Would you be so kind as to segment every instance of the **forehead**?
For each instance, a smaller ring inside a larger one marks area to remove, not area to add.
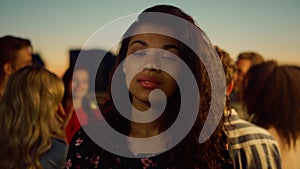
[[[82,76],[88,76],[89,74],[88,75],[88,70],[84,69],[77,69],[74,71],[74,75],[77,76],[81,77]]]
[[[150,33],[152,34],[147,33],[149,34],[140,34],[132,36],[129,42],[129,46],[136,45],[140,45],[146,47],[158,48],[162,48],[164,46],[169,45],[178,46],[178,41],[170,37],[164,35],[154,34]],[[144,42],[142,43],[133,43],[135,42]]]
[[[159,25],[154,23],[142,23],[138,25],[133,33],[133,35],[138,34],[145,34],[150,33],[163,35],[171,37],[175,37],[173,38],[176,39],[176,28],[171,28],[163,25]]]

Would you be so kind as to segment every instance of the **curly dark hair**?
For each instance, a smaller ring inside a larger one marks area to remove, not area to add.
[[[300,96],[300,70],[299,66],[283,65],[278,65],[276,61],[268,61],[251,67],[247,75],[245,80],[244,101],[246,105],[248,113],[254,116],[253,122],[262,127],[267,128],[274,127],[280,136],[285,139],[286,143],[290,146],[296,143],[297,139],[299,139],[300,131],[300,108],[299,104]]]
[[[231,57],[229,53],[223,49],[222,49],[218,46],[214,46],[217,53],[218,54],[223,66],[225,75],[226,81],[227,86],[229,86],[235,79],[237,75],[238,71],[237,67],[234,61]],[[226,108],[227,110],[231,110],[231,103],[230,96],[226,96]]]
[[[208,40],[205,34],[196,24],[192,17],[188,15],[176,7],[168,5],[156,5],[145,10],[139,15],[138,20],[131,25],[124,35],[125,38],[122,40],[115,67],[115,70],[120,63],[126,58],[128,47],[131,36],[140,25],[144,23],[150,23],[162,25],[175,30],[179,37],[188,41],[191,41],[194,46],[187,45],[177,39],[179,45],[180,57],[188,66],[193,74],[197,82],[200,96],[201,94],[200,100],[198,116],[192,128],[185,138],[171,150],[173,164],[177,168],[193,168],[196,166],[203,168],[222,168],[221,164],[224,159],[222,151],[224,148],[222,144],[223,133],[222,129],[223,125],[223,118],[210,138],[203,143],[199,144],[199,137],[211,107],[212,94],[210,80],[207,70],[206,71],[207,66],[203,62],[208,62],[209,64],[210,59],[215,59],[216,54],[213,47]],[[124,134],[129,134],[129,121],[119,114],[113,103],[111,94],[109,89],[110,94],[104,104],[100,108],[108,122],[113,128]],[[153,12],[163,13],[179,17],[194,25],[198,29],[191,29],[185,25],[176,25],[176,23],[165,23],[160,19],[155,19],[147,17],[146,13]],[[166,109],[162,116],[167,112],[179,112],[181,98],[178,86],[174,95],[170,98],[168,100]],[[173,113],[171,114],[165,114],[168,116],[166,124],[168,128],[176,118],[178,114]],[[196,53],[200,51],[203,55],[205,60],[201,60]],[[220,71],[222,69],[214,68],[215,71]],[[191,48],[199,50],[199,51],[192,50]],[[124,79],[117,79],[124,82]],[[218,96],[213,99],[220,99]],[[215,65],[207,65],[213,67]],[[111,74],[115,73],[113,70]]]

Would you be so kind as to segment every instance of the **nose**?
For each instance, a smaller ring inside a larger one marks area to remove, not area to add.
[[[152,49],[153,50],[149,50],[147,58],[144,59],[146,59],[144,65],[142,66],[143,70],[146,70],[159,72],[161,71],[160,62],[160,57],[159,57],[161,52],[160,51],[156,51]]]
[[[143,70],[147,70],[151,71],[160,72],[161,71],[159,67],[158,67],[156,63],[147,63],[143,66]]]

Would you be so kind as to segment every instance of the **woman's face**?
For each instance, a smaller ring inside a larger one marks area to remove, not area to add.
[[[75,70],[73,75],[73,79],[71,83],[72,87],[72,93],[74,98],[82,98],[87,95],[89,88],[89,75],[87,71],[88,70],[81,69],[77,69],[79,70]]]
[[[126,59],[123,68],[126,78],[127,85],[129,86],[129,90],[132,95],[132,101],[133,105],[138,102],[149,102],[149,95],[151,91],[155,89],[159,89],[163,91],[167,98],[171,97],[174,93],[177,87],[176,82],[172,76],[178,76],[180,64],[178,63],[179,55],[180,55],[178,42],[176,40],[169,37],[157,34],[138,34],[130,38]],[[163,98],[156,98],[157,102],[158,100]],[[160,28],[154,27],[158,30]],[[140,27],[141,29],[145,27]]]

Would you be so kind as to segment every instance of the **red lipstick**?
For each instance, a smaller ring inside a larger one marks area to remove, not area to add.
[[[157,78],[151,77],[141,77],[143,78],[139,78],[138,81],[142,87],[149,89],[153,89],[158,88],[158,87],[161,83]]]

